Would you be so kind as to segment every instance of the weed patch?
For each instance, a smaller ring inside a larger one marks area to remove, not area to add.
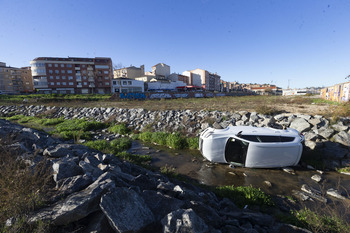
[[[115,124],[117,125],[110,126],[108,129],[109,132],[118,134],[122,135],[126,135],[130,133],[132,131],[124,124]]]
[[[105,153],[113,154],[117,154],[121,152],[130,148],[131,147],[131,143],[130,139],[126,138],[118,138],[120,139],[115,139],[110,142],[105,140],[102,140],[90,141],[83,143],[90,148],[98,150]]]
[[[258,188],[254,188],[251,186],[243,187],[245,186],[240,186],[236,187],[232,186],[222,186],[216,188],[215,191],[216,194],[221,197],[225,197],[231,199],[235,204],[241,208],[247,205],[269,206],[273,206],[274,204],[271,198],[268,194],[266,194]]]

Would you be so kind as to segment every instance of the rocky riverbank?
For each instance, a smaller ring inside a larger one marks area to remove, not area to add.
[[[167,131],[176,132],[180,131],[189,135],[197,135],[202,130],[210,126],[217,128],[225,128],[230,125],[251,125],[261,127],[270,127],[279,128],[288,127],[296,129],[305,136],[305,148],[311,151],[316,151],[322,157],[325,167],[333,170],[340,167],[346,167],[350,166],[349,148],[350,144],[350,118],[340,118],[335,122],[320,115],[291,114],[287,113],[272,116],[259,114],[255,112],[248,112],[244,111],[236,112],[202,111],[179,110],[149,111],[142,109],[99,108],[79,108],[36,106],[32,105],[26,106],[0,106],[0,116],[9,116],[17,114],[22,114],[28,116],[36,116],[41,115],[53,118],[57,118],[62,117],[66,119],[79,118],[86,118],[98,121],[114,121],[127,124],[127,126],[140,131],[147,129],[151,129],[155,131]]]
[[[138,166],[120,160],[114,156],[90,149],[82,145],[70,144],[59,139],[53,138],[45,133],[8,122],[0,119],[0,143],[11,142],[6,147],[33,167],[40,161],[46,158],[52,171],[52,178],[57,186],[48,206],[28,215],[28,222],[33,223],[37,221],[49,222],[54,226],[76,230],[73,226],[80,226],[80,232],[235,232],[306,232],[308,231],[286,224],[280,223],[272,216],[247,209],[240,209],[228,199],[220,199],[213,192],[182,182],[171,180],[159,173],[150,171]],[[16,223],[16,218],[11,218],[6,223],[7,227]]]

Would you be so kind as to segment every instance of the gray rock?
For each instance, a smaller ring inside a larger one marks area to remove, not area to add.
[[[330,189],[329,189],[326,191],[327,195],[334,197],[338,199],[345,200],[346,198],[339,193],[339,191],[332,188]]]
[[[201,202],[191,201],[191,209],[208,224],[216,228],[220,227],[221,226],[223,222],[221,218],[218,214],[217,211],[210,206],[205,204]]]
[[[295,173],[294,169],[293,169],[289,167],[286,167],[282,169],[283,171],[290,174],[295,175]]]
[[[348,155],[349,151],[348,149],[342,147],[335,143],[330,142],[324,143],[325,147],[321,149],[323,153],[325,158],[336,159],[342,159],[346,156]]]
[[[333,129],[324,127],[322,128],[321,128],[318,130],[318,134],[324,138],[328,140],[329,139],[330,139],[335,132]]]
[[[95,180],[104,172],[102,170],[97,167],[94,166],[89,163],[88,163],[84,161],[80,161],[79,164],[79,166],[83,169],[84,173],[88,175],[89,176],[93,177],[94,181]]]
[[[339,132],[342,131],[346,131],[350,128],[348,126],[344,126],[342,122],[341,121],[336,124],[331,125],[332,128]]]
[[[57,183],[57,190],[60,196],[65,196],[75,192],[77,192],[85,188],[90,185],[93,181],[91,177],[86,175],[80,175],[72,177],[69,177],[65,179],[61,180]]]
[[[312,132],[308,132],[304,133],[305,140],[316,141],[316,140],[318,137],[318,135]]]
[[[214,122],[213,124],[213,128],[218,129],[222,129],[222,127],[218,122]]]
[[[316,174],[312,176],[311,179],[318,183],[319,182],[323,179],[322,178],[320,175]]]
[[[307,140],[305,142],[304,140],[304,145],[310,149],[313,150],[315,149],[317,145],[316,142]]]
[[[111,225],[115,231],[120,232],[136,232],[140,231],[155,221],[154,216],[150,209],[146,206],[144,201],[134,190],[126,188],[120,188],[118,187],[102,196],[100,206],[103,212],[107,217]]]
[[[79,175],[83,174],[83,170],[77,164],[71,160],[65,159],[55,162],[52,166],[53,172],[53,177],[55,182],[57,182],[62,179]]]
[[[146,204],[150,209],[154,215],[156,221],[160,221],[165,216],[169,213],[178,209],[182,208],[185,204],[185,202],[183,201],[161,193],[156,191],[150,190],[146,190],[141,193],[141,194]]]
[[[74,154],[74,153],[71,148],[72,146],[72,144],[60,144],[56,146],[52,146],[45,149],[43,153],[45,157],[46,156],[57,158],[69,156],[73,156]]]
[[[180,209],[170,213],[165,217],[163,218],[161,222],[163,226],[163,232],[166,233],[181,232],[202,233],[207,233],[209,230],[209,228],[203,220],[191,209]]]
[[[85,189],[77,193],[72,194],[65,199],[55,204],[54,206],[43,209],[28,218],[28,223],[33,223],[40,220],[43,221],[50,221],[52,224],[60,226],[61,225],[65,225],[79,220],[98,210],[99,208],[98,204],[100,199],[102,195],[110,189],[115,187],[113,181],[108,177],[110,176],[104,174],[98,179],[93,183]]]
[[[303,118],[298,118],[294,119],[291,123],[290,128],[296,129],[297,130],[301,133],[302,133],[309,130],[311,127],[311,125]]]
[[[336,142],[349,147],[350,145],[350,134],[349,134],[344,131],[342,131],[340,132],[333,137],[334,142]]]
[[[115,232],[111,226],[110,225],[107,218],[103,213],[102,211],[96,211],[98,212],[94,213],[90,216],[89,216],[87,220],[88,224],[84,230],[82,231],[85,233],[97,233],[101,232],[106,233],[113,233]]]
[[[312,198],[324,203],[327,203],[327,199],[322,196],[321,192],[305,184],[303,184],[301,188],[302,192],[303,191]]]

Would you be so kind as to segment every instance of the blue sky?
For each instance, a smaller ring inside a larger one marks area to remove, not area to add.
[[[299,88],[314,86],[327,86],[347,81],[345,77],[350,74],[350,0],[178,0],[137,1],[131,0],[55,0],[0,0],[0,61],[15,67],[28,66],[30,61],[36,57],[46,56],[55,57],[93,57],[98,56],[111,57],[115,65],[128,66],[132,65],[139,66],[143,64],[148,72],[154,64],[161,62],[171,65],[171,72],[181,73],[186,70],[201,68],[220,75],[223,80],[244,83],[271,83],[284,88],[290,87]]]

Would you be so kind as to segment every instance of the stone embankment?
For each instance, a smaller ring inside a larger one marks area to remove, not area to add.
[[[84,118],[93,119],[99,121],[114,121],[126,124],[135,130],[152,129],[156,131],[169,131],[173,132],[180,131],[192,135],[196,135],[202,130],[210,126],[217,128],[225,128],[231,125],[251,125],[261,127],[283,128],[288,127],[296,129],[305,136],[305,148],[311,150],[316,150],[319,154],[323,156],[324,163],[328,169],[332,169],[350,166],[350,157],[349,153],[350,139],[350,117],[346,118],[340,118],[336,123],[319,115],[312,116],[312,115],[284,113],[273,116],[259,114],[255,112],[251,112],[241,111],[237,112],[201,111],[179,110],[149,111],[142,109],[99,108],[80,108],[58,107],[36,106],[31,105],[29,106],[0,106],[0,116],[8,116],[16,114],[21,114],[31,116],[43,115],[54,118],[57,117],[63,117],[67,119],[76,118]]]
[[[34,167],[45,158],[52,173],[52,178],[57,186],[48,206],[28,215],[28,222],[47,221],[60,228],[67,228],[71,230],[76,226],[80,227],[80,232],[202,232],[300,232],[309,232],[290,225],[277,222],[275,218],[269,215],[247,209],[240,209],[228,199],[220,199],[212,192],[183,182],[170,180],[159,173],[150,171],[138,166],[120,160],[115,156],[90,149],[82,145],[70,144],[59,139],[53,138],[46,133],[14,124],[4,120],[0,120],[0,141],[3,146],[7,143],[6,147],[15,153],[11,153]],[[41,113],[36,109],[27,107],[27,114],[36,114]],[[16,222],[16,218],[11,218],[6,223],[9,227]],[[10,114],[2,109],[2,113]],[[69,110],[64,114],[68,116]],[[58,111],[56,116],[60,116]]]

